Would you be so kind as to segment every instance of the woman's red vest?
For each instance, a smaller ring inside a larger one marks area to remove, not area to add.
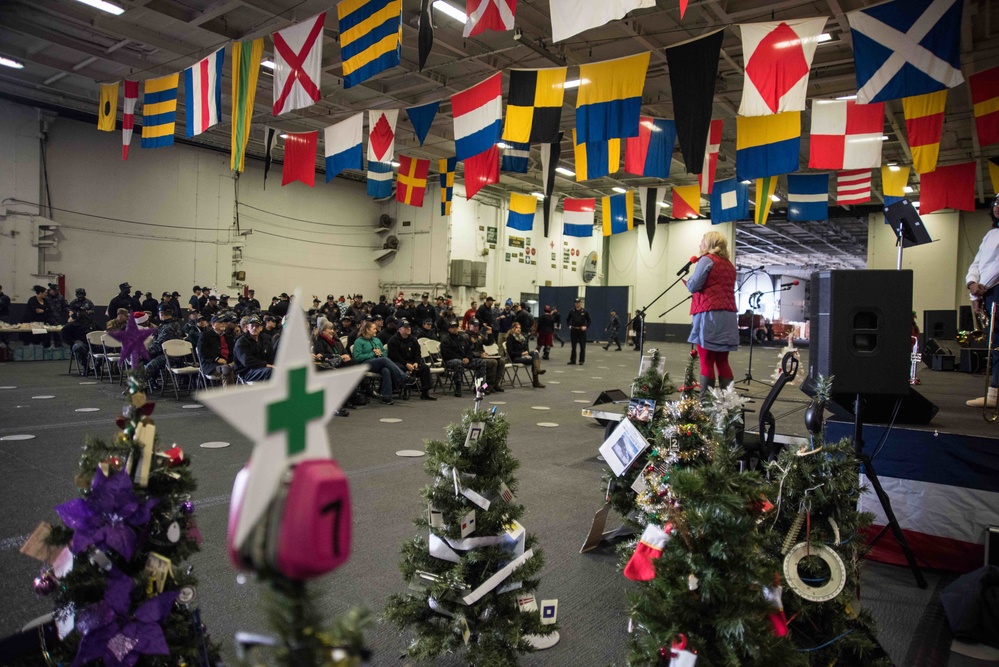
[[[713,266],[702,289],[692,294],[692,304],[690,314],[717,310],[734,312],[737,310],[734,293],[736,274],[735,266],[729,261],[714,254],[705,255],[712,260]]]

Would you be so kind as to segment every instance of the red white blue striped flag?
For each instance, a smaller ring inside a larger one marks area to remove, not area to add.
[[[187,139],[200,134],[219,122],[220,117],[222,76],[224,57],[224,47],[184,71],[187,118],[186,129]]]

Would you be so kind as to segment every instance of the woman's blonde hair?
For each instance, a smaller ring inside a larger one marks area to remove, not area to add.
[[[721,233],[716,231],[712,231],[705,234],[702,239],[708,253],[716,255],[725,259],[729,259],[727,245],[727,241]]]

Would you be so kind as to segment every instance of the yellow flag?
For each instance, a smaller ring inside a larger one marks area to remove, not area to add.
[[[907,184],[910,171],[910,167],[898,167],[882,166],[881,170],[882,182],[882,195],[886,197],[904,197],[905,193],[904,188]]]
[[[98,129],[102,131],[114,132],[116,128],[119,82],[115,82],[110,84],[101,84],[100,95],[100,102],[98,118]]]
[[[755,206],[755,211],[754,220],[756,224],[765,225],[769,215],[772,198],[776,190],[777,184],[777,176],[770,176],[756,179]]]
[[[999,195],[999,158],[990,158],[987,163],[994,194]]]

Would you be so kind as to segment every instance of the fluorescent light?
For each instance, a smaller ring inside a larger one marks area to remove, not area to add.
[[[613,191],[619,193],[626,193],[627,191],[626,189],[619,187],[616,186],[612,188]]]
[[[287,133],[283,133],[278,136],[283,139],[287,139],[289,135]]]
[[[23,63],[15,60],[0,56],[0,66],[5,66],[10,68],[19,69],[23,69],[24,67]]]
[[[575,176],[575,172],[563,167],[558,166],[555,171],[560,174],[570,177]]]
[[[777,202],[781,201],[780,197],[779,197],[775,194],[770,196],[773,202]]]
[[[536,192],[532,193],[532,195],[539,199],[543,199],[545,198],[545,194],[541,192]]]
[[[748,180],[744,180],[740,182],[743,184],[747,184],[747,185],[752,183],[752,181]]]
[[[889,140],[889,136],[887,135],[883,135],[882,137],[882,141],[887,141]]]
[[[853,95],[849,95],[838,97],[835,99],[839,101],[850,100],[856,100],[858,95],[854,94]]]
[[[659,207],[665,208],[670,207],[670,203],[663,201],[661,201],[658,203]]]
[[[893,172],[901,171],[899,170],[902,169],[898,166],[893,164],[889,166],[889,170]]]
[[[509,147],[506,143],[502,142],[500,142],[496,144],[498,148],[505,149],[509,148]]]
[[[436,0],[433,4],[434,9],[438,10],[459,22],[463,24],[467,22],[468,18],[466,14],[452,5],[442,0]]]
[[[920,202],[918,201],[914,201],[916,202],[911,202],[912,206],[917,209],[920,208]]]
[[[393,161],[390,163],[392,167],[397,168],[401,166],[399,162],[395,161]]]
[[[576,88],[580,86],[581,82],[578,78],[574,80],[570,80],[565,82],[564,87],[566,89],[572,88]]]
[[[820,33],[816,39],[817,43],[822,43],[827,42],[832,40],[831,34],[827,33]]]
[[[110,14],[116,15],[121,15],[125,10],[118,6],[103,0],[77,0],[77,1]]]
[[[913,188],[910,186],[906,186],[908,185],[904,186],[903,191],[905,193],[911,193],[913,192]]]
[[[261,66],[272,70],[276,69],[276,64],[272,60],[266,59],[260,62]]]

